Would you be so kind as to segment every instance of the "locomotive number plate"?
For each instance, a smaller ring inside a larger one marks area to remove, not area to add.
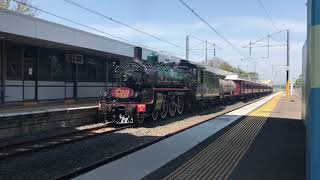
[[[134,90],[131,89],[126,87],[121,87],[117,88],[113,88],[111,92],[111,95],[116,98],[122,98],[120,99],[128,98],[134,96]]]

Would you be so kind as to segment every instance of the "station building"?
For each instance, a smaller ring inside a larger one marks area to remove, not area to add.
[[[100,93],[108,86],[114,86],[115,80],[112,75],[114,68],[122,62],[132,59],[134,52],[134,45],[129,44],[83,31],[22,14],[10,11],[0,8],[0,104],[20,104],[26,102],[62,101],[70,99],[76,99],[78,100],[98,97]],[[153,51],[148,49],[143,49],[143,60]]]
[[[116,81],[113,76],[114,68],[127,60],[132,60],[134,53],[134,45],[80,30],[26,15],[3,9],[0,9],[0,105],[49,102],[75,100],[82,100],[95,99],[108,87],[116,86]],[[177,62],[181,60],[176,57],[157,52],[159,55],[159,62],[170,61]],[[223,76],[229,75],[233,73],[210,67],[206,67],[210,71]],[[142,57],[145,61],[148,55],[155,51],[150,49],[142,48]]]

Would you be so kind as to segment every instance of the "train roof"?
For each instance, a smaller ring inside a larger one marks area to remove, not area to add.
[[[236,74],[228,71],[226,71],[218,68],[212,67],[207,66],[209,67],[207,67],[199,63],[194,62],[185,60],[181,60],[180,63],[185,63],[195,66],[199,68],[206,69],[204,70],[215,74],[217,75],[224,76],[225,76],[225,77],[229,75],[234,75]]]
[[[269,86],[271,87],[271,85],[266,84],[258,82],[245,79],[241,78],[240,79],[238,75],[229,75],[224,79],[231,80],[236,80],[249,82],[262,85]]]
[[[205,67],[206,71],[208,71],[218,75],[224,76],[235,75],[235,73],[223,70],[218,68],[212,67]]]

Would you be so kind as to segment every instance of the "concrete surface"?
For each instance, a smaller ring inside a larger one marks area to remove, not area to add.
[[[182,132],[150,146],[134,153],[93,170],[74,179],[124,179],[128,180],[133,179],[140,179],[176,158],[197,145],[206,139],[232,123],[256,108],[262,105],[276,95],[271,95],[259,101],[222,116]]]
[[[301,104],[300,100],[295,96],[288,98],[284,97],[280,98],[277,105],[272,108],[259,109],[259,114],[252,114],[229,129],[224,129],[219,136],[211,136],[201,143],[160,168],[144,177],[143,179],[214,179],[255,180],[284,179],[297,180],[306,179],[305,150],[305,127],[300,118]],[[260,117],[263,113],[268,114],[267,118]],[[254,135],[249,135],[253,132],[258,132]]]

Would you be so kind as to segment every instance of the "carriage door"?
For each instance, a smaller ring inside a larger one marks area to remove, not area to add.
[[[24,50],[24,60],[23,65],[24,69],[23,73],[23,97],[24,101],[32,101],[36,100],[36,77],[37,57],[37,53],[36,48],[32,47],[26,47]]]

